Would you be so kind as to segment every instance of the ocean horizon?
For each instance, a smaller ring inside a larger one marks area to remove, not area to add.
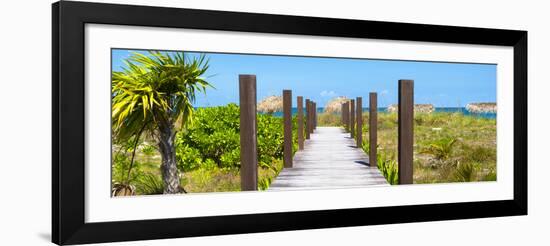
[[[460,113],[461,113],[466,116],[470,116],[491,119],[496,119],[497,113],[474,113],[470,112],[464,107],[435,107],[434,112]],[[282,117],[284,112],[280,111],[279,112],[275,112],[271,115],[278,117]],[[292,107],[292,114],[293,116],[297,114],[298,110],[296,107]],[[387,107],[379,107],[378,110],[380,112],[387,112]],[[318,113],[323,113],[324,111],[324,107],[318,107],[317,110]],[[362,111],[368,113],[369,109],[369,107],[363,107]],[[197,108],[206,108],[204,107],[194,107]]]
[[[464,107],[435,107],[434,112],[458,113],[461,113],[466,116],[471,116],[492,119],[496,119],[496,113],[473,113],[469,111]],[[377,112],[387,112],[387,107],[379,107]],[[284,113],[280,112],[274,112],[273,115],[277,117],[282,117]],[[298,111],[297,107],[293,107],[292,110],[292,115],[296,115]],[[323,113],[324,111],[324,107],[318,107],[317,110],[318,113]],[[363,107],[362,111],[368,113],[369,109],[368,107]]]

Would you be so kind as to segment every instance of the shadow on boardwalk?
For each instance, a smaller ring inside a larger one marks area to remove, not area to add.
[[[361,187],[379,185],[377,186],[389,185],[386,180],[376,167],[372,167],[368,166],[368,157],[362,149],[356,147],[354,139],[349,137],[349,133],[345,133],[343,129],[339,127],[317,127],[314,133],[305,143],[304,150],[296,152],[293,159],[293,167],[283,169],[279,175],[270,186],[269,190],[323,189]]]

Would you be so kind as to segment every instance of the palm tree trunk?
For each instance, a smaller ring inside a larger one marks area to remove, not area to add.
[[[174,142],[175,136],[175,132],[172,126],[168,123],[169,124],[159,124],[159,148],[161,155],[162,159],[161,170],[163,180],[164,188],[164,194],[169,194],[180,193],[182,190],[180,186],[180,182],[179,175],[176,163],[175,145]]]

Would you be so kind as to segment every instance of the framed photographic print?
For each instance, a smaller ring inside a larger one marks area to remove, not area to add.
[[[74,244],[383,224],[520,215],[527,215],[527,31],[521,31],[309,17],[62,1],[53,4],[53,64],[52,241],[58,244]]]

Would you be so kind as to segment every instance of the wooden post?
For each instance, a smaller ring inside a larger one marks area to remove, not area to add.
[[[344,112],[345,108],[344,110],[345,106],[345,103],[342,103],[341,106],[341,124],[345,126],[345,116]]]
[[[313,122],[314,126],[313,129],[315,130],[317,126],[317,107],[316,102],[313,102],[313,116],[314,114]]]
[[[370,167],[377,167],[377,93],[371,92],[369,95],[369,163]]]
[[[344,124],[345,128],[345,131],[348,132],[349,130],[350,125],[349,120],[349,101],[345,103],[344,104],[344,110],[345,126]]]
[[[413,184],[413,150],[414,136],[413,132],[414,106],[414,84],[413,80],[399,80],[398,112],[398,162],[399,184]]]
[[[292,105],[292,94],[291,90],[283,90],[283,119],[284,123],[283,140],[284,143],[283,148],[283,162],[285,168],[291,168],[293,163],[292,162],[292,145],[293,141],[292,134],[292,111],[291,113]]]
[[[309,125],[310,124],[309,128],[310,132],[310,134],[314,132],[314,118],[313,105],[313,101],[310,101],[309,106],[310,121]]]
[[[353,99],[351,99],[350,106],[350,137],[353,138],[355,137],[355,100]]]
[[[356,118],[357,126],[356,133],[356,147],[358,148],[362,148],[362,128],[363,124],[362,113],[362,97],[357,97],[356,100]]]
[[[346,105],[345,101],[342,105],[342,117],[343,121],[342,124],[345,131],[346,131],[347,126],[346,111]]]
[[[310,109],[309,104],[310,106],[310,100],[308,99],[306,99],[306,105],[305,103],[306,113],[306,131],[305,129],[306,135],[306,139],[310,139]]]
[[[312,130],[315,130],[315,126],[316,128],[315,123],[315,102],[312,101],[311,105],[312,109]]]
[[[240,151],[241,165],[240,169],[241,185],[241,191],[253,191],[257,190],[257,178],[258,174],[257,169],[257,133],[256,104],[257,100],[256,91],[256,75],[239,75],[239,86],[240,108],[240,142],[241,146]]]
[[[299,150],[303,150],[304,148],[304,129],[303,110],[303,98],[302,96],[298,96],[297,99],[297,109],[298,113],[297,118],[297,125],[298,123],[297,130],[298,144]]]

